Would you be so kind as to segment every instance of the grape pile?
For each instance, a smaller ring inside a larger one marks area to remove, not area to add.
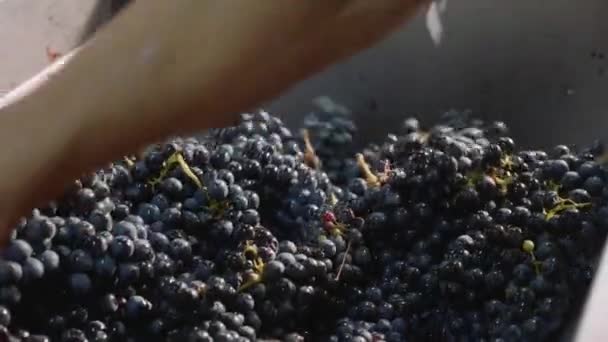
[[[307,119],[303,136],[292,134],[279,119],[263,111],[242,115],[239,125],[210,131],[200,138],[176,139],[152,146],[139,156],[130,156],[73,183],[63,197],[21,219],[0,259],[0,341],[245,341],[268,340],[297,341],[539,341],[553,339],[571,319],[583,301],[594,274],[595,260],[603,245],[608,227],[608,170],[603,167],[599,146],[578,152],[560,144],[552,151],[518,151],[504,124],[474,121],[459,113],[448,113],[440,123],[425,131],[415,119],[406,119],[400,131],[355,153],[353,138],[356,129],[349,115],[324,112]]]

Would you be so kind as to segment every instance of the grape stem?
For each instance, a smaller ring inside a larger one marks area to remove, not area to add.
[[[548,220],[552,218],[556,215],[563,211],[568,209],[579,208],[583,208],[590,207],[592,204],[588,202],[584,203],[578,203],[570,199],[560,199],[560,201],[551,209],[545,214],[545,219]]]
[[[319,169],[320,165],[320,160],[316,154],[311,142],[309,131],[305,128],[302,132],[304,142],[305,146],[304,155],[304,162],[310,167],[314,169]]]
[[[175,152],[165,162],[163,167],[160,171],[159,176],[152,179],[149,183],[154,186],[160,183],[166,176],[173,166],[179,165],[182,170],[186,176],[194,182],[199,189],[203,189],[204,187],[202,183],[194,173],[190,167],[185,160],[180,152]],[[130,160],[125,156],[126,161]]]
[[[351,245],[351,241],[349,241],[340,265],[337,273],[335,279],[337,281],[339,281],[341,274],[345,264],[346,259],[350,250]]]
[[[368,186],[375,187],[379,186],[380,184],[379,178],[372,172],[370,168],[368,163],[366,162],[364,157],[362,153],[357,153],[356,156],[357,165],[358,165],[363,176],[368,185]]]

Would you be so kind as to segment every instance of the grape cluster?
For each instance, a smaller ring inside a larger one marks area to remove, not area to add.
[[[292,134],[279,119],[262,111],[243,115],[236,126],[207,132],[200,138],[175,139],[151,146],[139,156],[131,156],[73,182],[62,197],[20,220],[0,260],[0,340],[14,341],[251,341],[267,339],[289,341],[441,341],[466,340],[523,341],[550,340],[569,322],[583,300],[594,274],[594,262],[604,243],[608,226],[608,172],[603,166],[600,145],[577,152],[561,144],[552,151],[519,151],[502,123],[487,124],[450,111],[440,123],[425,131],[415,119],[406,119],[400,132],[355,153],[352,141],[356,129],[348,115],[326,111],[306,120],[304,137]]]
[[[356,151],[356,144],[354,140],[357,130],[354,120],[350,112],[345,110],[338,105],[331,102],[320,106],[319,109],[305,116],[303,121],[302,144],[315,154],[312,157],[316,156],[321,167],[327,174],[334,184],[342,186],[350,179],[359,176],[359,171],[353,158]]]

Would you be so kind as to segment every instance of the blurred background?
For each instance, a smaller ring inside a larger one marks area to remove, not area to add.
[[[447,109],[472,109],[475,115],[485,119],[494,119],[506,121],[519,143],[529,147],[547,147],[558,141],[573,144],[585,144],[596,138],[608,138],[608,41],[607,2],[603,0],[572,1],[568,0],[466,0],[451,0],[443,16],[444,36],[441,45],[435,46],[430,38],[422,12],[416,20],[381,44],[301,84],[265,107],[291,123],[299,122],[302,114],[312,109],[312,99],[321,95],[326,95],[351,108],[355,114],[363,135],[366,139],[380,138],[388,127],[396,127],[404,116],[415,115],[425,122],[430,122]],[[49,54],[66,52],[84,40],[119,9],[125,0],[48,0],[42,1],[0,0],[0,42],[6,42],[0,46],[0,92],[6,92],[49,64]]]

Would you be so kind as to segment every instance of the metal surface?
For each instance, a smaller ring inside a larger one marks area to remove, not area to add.
[[[108,6],[108,1],[86,0],[46,0],[42,1],[0,0],[0,74],[0,95],[4,94],[48,65],[50,61],[47,52],[54,53],[65,53],[77,45],[82,40],[82,36],[93,31],[108,10],[102,7]]]
[[[606,94],[608,57],[601,57],[608,52],[608,22],[604,19],[608,9],[607,1],[585,1],[470,0],[450,2],[444,16],[445,36],[440,47],[433,46],[422,17],[375,48],[365,52],[298,86],[272,104],[270,108],[286,116],[289,122],[296,122],[298,114],[310,109],[310,99],[319,95],[327,95],[349,106],[357,113],[359,124],[365,136],[378,138],[389,127],[395,127],[404,115],[416,115],[430,123],[442,110],[471,108],[479,117],[506,120],[519,143],[529,146],[545,146],[557,143],[586,143],[593,137],[607,137],[608,119],[608,98]]]

